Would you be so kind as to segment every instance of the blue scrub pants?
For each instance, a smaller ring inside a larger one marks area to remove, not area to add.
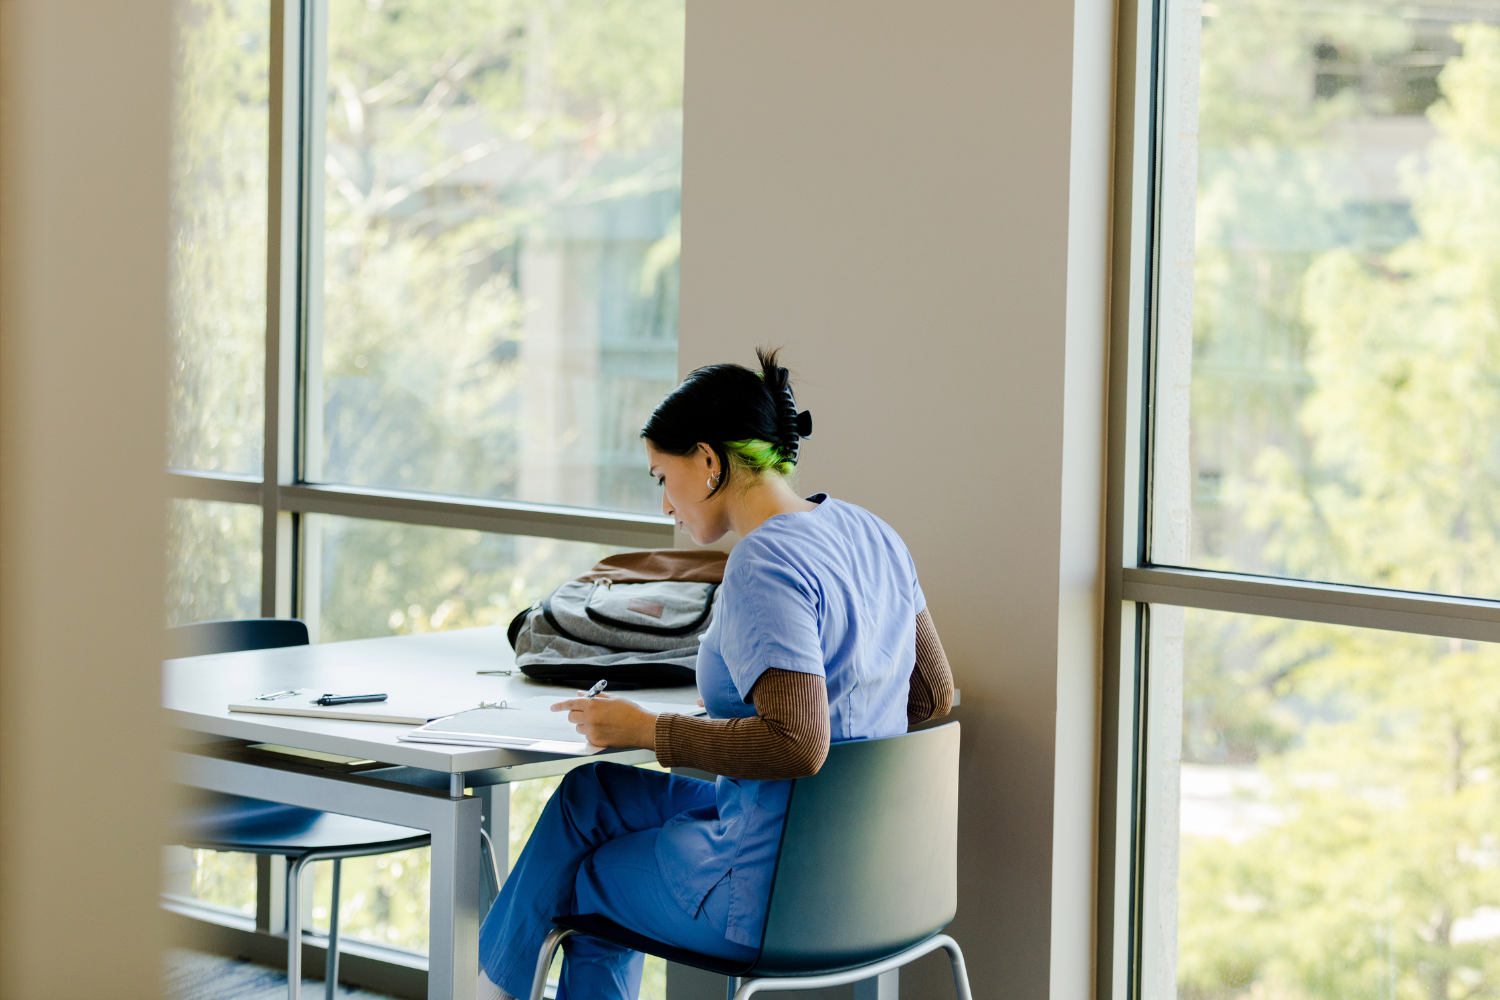
[[[481,963],[489,980],[516,998],[528,997],[539,951],[556,915],[596,913],[655,940],[700,953],[749,963],[757,951],[726,940],[728,901],[727,884],[712,890],[696,914],[686,910],[669,892],[655,856],[656,841],[664,822],[686,811],[715,809],[715,786],[712,782],[610,763],[593,763],[570,771],[544,809],[536,827],[479,933]],[[564,962],[557,1000],[635,1000],[639,992],[644,958],[642,954],[583,935],[573,935],[564,941]]]

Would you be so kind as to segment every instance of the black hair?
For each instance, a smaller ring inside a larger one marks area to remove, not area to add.
[[[798,413],[787,370],[777,364],[779,350],[756,349],[760,372],[735,364],[714,364],[694,370],[660,402],[640,433],[660,451],[676,455],[689,455],[700,442],[708,443],[720,460],[721,474],[708,496],[716,495],[729,481],[733,465],[757,471],[771,469],[786,475],[798,460],[801,438],[811,435],[812,423],[809,411]]]

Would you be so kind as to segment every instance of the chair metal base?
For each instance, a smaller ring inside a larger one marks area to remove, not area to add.
[[[758,992],[805,990],[855,983],[874,978],[897,969],[940,948],[947,951],[959,1000],[972,1000],[965,964],[959,945],[947,934],[939,934],[884,960],[836,973],[804,976],[745,979],[731,995],[732,1000],[744,1000]]]
[[[964,959],[959,945],[947,934],[938,934],[914,946],[880,961],[835,973],[784,977],[729,977],[726,1000],[745,1000],[758,992],[805,990],[855,983],[875,978],[899,968],[940,948],[947,951],[959,1000],[972,1000]],[[579,932],[569,927],[555,927],[545,938],[539,953],[529,1000],[543,1000],[547,977],[555,952],[565,938]]]
[[[291,858],[288,866],[286,899],[287,905],[288,979],[288,1000],[300,1000],[301,982],[302,906],[302,877],[308,866],[317,861],[330,860],[334,861],[330,926],[325,964],[325,1000],[334,1000],[337,993],[338,955],[338,916],[342,859],[388,853],[431,845],[430,837],[422,836],[392,843],[313,851]]]

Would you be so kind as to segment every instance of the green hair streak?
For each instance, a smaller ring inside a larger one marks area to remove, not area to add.
[[[759,439],[738,441],[724,442],[724,447],[729,455],[732,463],[756,472],[774,471],[784,476],[791,475],[795,464],[786,459],[781,449],[773,443]]]

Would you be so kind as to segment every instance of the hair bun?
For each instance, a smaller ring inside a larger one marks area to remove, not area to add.
[[[800,438],[811,434],[811,415],[806,411],[799,413],[790,383],[790,372],[777,364],[777,350],[766,351],[757,347],[757,357],[761,364],[763,382],[775,410],[777,438],[774,442],[792,465],[798,461],[800,447]]]
[[[777,413],[777,425],[779,439],[776,443],[782,447],[789,461],[795,464],[799,454],[802,422],[790,384],[788,371],[784,368],[776,368],[776,386],[768,385]]]

